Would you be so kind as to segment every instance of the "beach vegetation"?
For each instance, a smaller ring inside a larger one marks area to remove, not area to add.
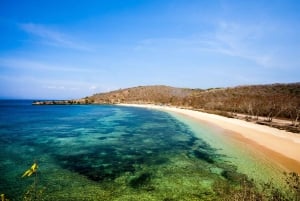
[[[146,173],[141,173],[141,174],[135,177],[130,180],[129,185],[134,188],[137,188],[144,187],[149,184],[149,183],[151,179],[151,173],[145,172]]]

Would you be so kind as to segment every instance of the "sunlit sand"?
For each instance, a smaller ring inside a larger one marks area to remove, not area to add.
[[[126,106],[130,106],[147,108],[156,109],[173,112],[193,118],[196,120],[217,126],[223,129],[225,134],[231,137],[247,143],[247,145],[251,146],[269,156],[271,161],[272,160],[280,166],[287,171],[293,171],[300,172],[300,135],[270,127],[240,120],[207,113],[174,107],[143,104],[120,104]]]

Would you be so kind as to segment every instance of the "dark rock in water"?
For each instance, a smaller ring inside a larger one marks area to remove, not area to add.
[[[156,158],[153,160],[153,164],[157,165],[161,165],[166,163],[170,160],[167,158],[163,158],[159,157],[161,158]]]
[[[95,181],[112,180],[118,177],[125,172],[129,172],[133,173],[135,170],[135,164],[144,162],[142,158],[134,158],[130,160],[121,157],[114,153],[112,149],[107,147],[106,149],[102,148],[102,152],[110,153],[106,155],[99,154],[98,156],[96,152],[85,154],[81,154],[69,156],[66,155],[62,156],[56,155],[56,158],[62,167],[67,169],[78,173],[85,176],[91,180]]]
[[[191,147],[195,145],[195,142],[199,139],[193,136],[191,136],[187,143],[187,145]]]
[[[87,99],[78,99],[76,100],[50,100],[38,101],[34,101],[33,100],[32,105],[72,105],[77,104],[75,105],[82,104],[91,104],[91,102]]]
[[[58,150],[53,155],[57,162],[61,167],[85,176],[91,180],[98,181],[113,180],[127,173],[137,174],[135,169],[142,165],[145,166],[160,165],[168,163],[168,156],[176,154],[191,153],[191,157],[196,157],[209,163],[215,162],[208,153],[213,153],[212,148],[202,140],[195,137],[191,131],[187,126],[176,121],[167,114],[162,113],[158,115],[153,110],[148,114],[147,110],[141,110],[138,119],[134,117],[121,119],[116,113],[117,120],[113,120],[111,126],[104,113],[103,122],[96,118],[92,114],[91,125],[97,126],[91,130],[89,126],[89,133],[78,131],[76,125],[72,132],[66,132],[69,130],[64,129],[64,137],[76,135],[80,136],[87,135],[92,135],[95,142],[88,146],[84,144],[77,145],[73,145],[80,150],[73,151],[62,147]],[[151,175],[144,173],[132,179],[128,184],[134,188],[142,186],[143,190],[152,190],[151,186],[146,184],[151,180]],[[78,128],[84,128],[89,125],[81,124]],[[158,126],[153,126],[152,121],[157,122]],[[205,150],[205,152],[199,151],[192,152],[195,150]],[[86,107],[79,107],[85,111]],[[165,124],[170,126],[164,127]],[[93,135],[92,132],[97,132]]]
[[[223,170],[221,174],[224,178],[228,180],[233,181],[235,180],[235,175],[233,171],[229,170]]]
[[[163,201],[175,201],[175,199],[171,198],[164,198]]]
[[[127,134],[122,134],[122,137],[131,137],[135,134],[133,133],[125,133]]]
[[[149,173],[142,173],[142,174],[130,180],[129,185],[134,188],[137,188],[142,187],[146,185],[150,182],[151,178],[151,174]]]
[[[199,149],[208,150],[213,150],[213,149],[210,145],[203,141],[198,140],[199,143],[200,141],[200,144],[198,146]]]
[[[194,156],[209,163],[214,163],[214,161],[208,153],[204,151],[200,150],[201,151],[197,150],[194,150],[193,152]]]
[[[246,175],[242,174],[237,171],[237,167],[233,165],[223,164],[222,164],[221,168],[223,168],[223,172],[222,170],[221,175],[222,176],[229,181],[236,183],[239,183],[243,181],[243,182],[248,181],[248,179]]]

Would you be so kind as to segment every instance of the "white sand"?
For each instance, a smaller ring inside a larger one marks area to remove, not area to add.
[[[119,104],[125,106],[130,106],[148,108],[174,112],[180,114],[188,116],[193,118],[202,122],[207,122],[213,124],[226,130],[231,131],[236,135],[240,135],[245,138],[257,144],[262,146],[267,149],[282,155],[283,156],[293,160],[299,164],[300,162],[300,135],[270,127],[240,120],[202,112],[185,109],[182,109],[174,107],[165,106],[134,104]]]

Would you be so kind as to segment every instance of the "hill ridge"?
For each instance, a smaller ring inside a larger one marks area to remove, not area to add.
[[[60,101],[41,101],[33,103],[38,105],[47,104],[119,104],[123,103],[140,104],[153,104],[166,105],[189,108],[191,109],[222,114],[231,117],[235,114],[243,114],[247,116],[253,118],[260,116],[265,117],[266,121],[271,122],[273,118],[282,118],[289,119],[293,125],[299,127],[300,111],[300,82],[294,83],[279,83],[259,85],[243,85],[234,87],[218,88],[200,89],[182,88],[163,85],[139,86],[116,90],[108,92],[98,93],[81,99]]]

